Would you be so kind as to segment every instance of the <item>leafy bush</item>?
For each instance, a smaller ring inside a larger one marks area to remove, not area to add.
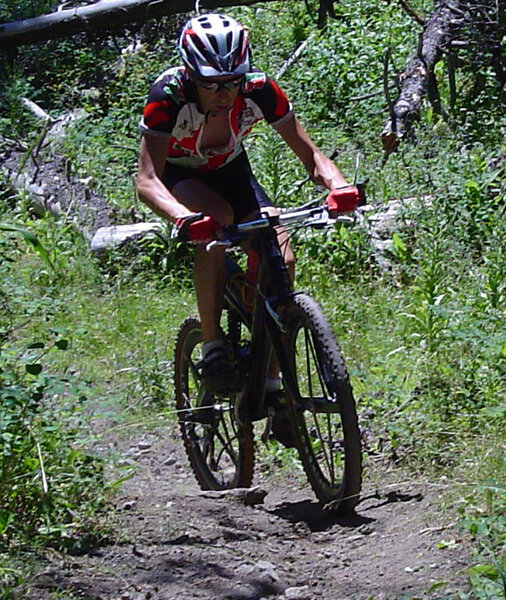
[[[24,343],[17,339],[16,331],[19,327],[19,311],[32,317],[44,306],[43,298],[28,300],[28,291],[19,280],[13,280],[11,270],[19,253],[13,244],[1,244],[0,261],[2,309],[0,331],[0,552],[9,547],[33,544],[35,540],[75,550],[79,549],[86,541],[99,534],[100,528],[95,519],[97,514],[105,505],[105,495],[102,460],[84,451],[79,441],[82,429],[85,384],[67,374],[58,375],[50,371],[49,360],[54,353],[65,352],[71,344],[65,331],[58,328],[49,329],[29,343]],[[49,264],[47,252],[34,235],[19,228],[2,226],[0,229],[20,232]],[[42,309],[47,320],[50,315]]]
[[[465,506],[462,511],[464,513],[460,525],[461,529],[472,535],[476,543],[476,563],[468,569],[472,591],[467,597],[474,600],[503,598],[506,591],[506,572],[505,568],[506,560],[505,550],[506,546],[506,491],[503,485],[493,480],[489,480],[479,487],[486,498],[483,506],[477,505],[476,497],[469,497]]]
[[[44,372],[43,359],[49,352],[66,350],[69,341],[55,333],[54,339],[48,347],[41,341],[34,342],[19,352],[3,343],[0,349],[0,415],[2,450],[0,458],[0,551],[10,546],[32,544],[36,539],[43,543],[78,550],[92,538],[102,533],[95,520],[97,513],[106,505],[102,461],[81,449],[78,442],[82,425],[82,405],[86,398],[81,385],[71,377],[54,375]]]

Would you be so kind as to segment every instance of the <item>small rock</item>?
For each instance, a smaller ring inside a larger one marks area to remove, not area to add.
[[[264,576],[266,575],[274,582],[279,582],[280,578],[275,569],[274,565],[267,561],[260,561],[255,565],[257,570],[261,571]]]
[[[363,535],[370,535],[374,533],[374,528],[370,525],[366,524],[362,524],[358,529],[358,532]]]
[[[168,457],[163,463],[164,466],[170,466],[176,463],[177,461],[177,459],[175,455],[172,455]]]
[[[152,447],[152,443],[144,440],[145,441],[141,441],[136,444],[137,448],[142,451],[142,450],[146,450],[151,448]]]
[[[238,488],[220,491],[208,490],[199,493],[199,495],[206,498],[217,499],[232,499],[242,503],[248,506],[253,506],[259,504],[263,504],[265,498],[268,492],[264,489],[260,487],[255,487],[251,488]]]
[[[284,585],[281,584],[279,576],[274,566],[270,562],[264,561],[258,561],[257,563],[251,564],[242,563],[236,570],[235,573],[242,581],[244,585],[248,585],[253,587],[252,591],[255,595],[250,597],[258,598],[256,587],[261,583],[265,592],[267,592],[271,595],[283,593]],[[244,598],[238,595],[233,598]],[[245,599],[250,596],[244,596]]]
[[[286,600],[311,600],[311,594],[309,586],[304,586],[287,588],[284,592],[284,596]]]
[[[236,574],[242,577],[247,577],[253,574],[255,570],[255,566],[251,564],[246,564],[242,563],[236,570]]]
[[[223,527],[221,533],[224,540],[231,541],[238,541],[253,540],[257,539],[255,534],[246,531],[242,531],[235,529],[231,528]]]

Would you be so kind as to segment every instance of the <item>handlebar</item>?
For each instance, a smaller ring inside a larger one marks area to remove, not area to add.
[[[260,230],[280,226],[290,226],[309,227],[315,229],[323,229],[339,223],[345,223],[352,224],[356,222],[356,212],[353,216],[349,214],[340,214],[331,217],[326,205],[321,204],[322,198],[311,201],[300,207],[282,210],[279,215],[270,215],[264,212],[257,218],[248,222],[225,226],[217,230],[221,231],[220,239],[215,239],[206,245],[207,252],[217,246],[231,246],[238,245],[253,233]],[[359,206],[366,205],[365,184],[358,182],[355,186],[359,192]],[[184,222],[198,221],[203,218],[203,213],[196,213],[189,217],[183,218]],[[173,236],[188,241],[188,239],[180,237],[182,227],[174,229]],[[208,239],[217,233],[216,229],[211,231]],[[331,206],[333,214],[336,210],[337,206]],[[343,190],[352,186],[343,186]]]
[[[303,227],[309,227],[315,229],[322,229],[333,225],[339,222],[343,223],[352,224],[356,221],[355,217],[350,215],[340,215],[335,218],[330,218],[326,207],[321,206],[316,208],[300,209],[290,209],[278,215],[273,216],[266,213],[261,213],[260,217],[251,221],[222,227],[223,238],[219,240],[214,240],[205,246],[208,251],[217,246],[232,246],[237,245],[254,232],[271,227],[299,224]]]

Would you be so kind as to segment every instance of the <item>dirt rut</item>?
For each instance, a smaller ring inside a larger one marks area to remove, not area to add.
[[[380,483],[373,481],[372,468],[366,474],[363,496],[354,517],[337,517],[322,510],[315,500],[296,464],[292,469],[276,469],[269,455],[254,483],[267,493],[263,502],[251,506],[233,495],[206,494],[199,490],[190,471],[177,433],[162,429],[154,432],[137,432],[127,440],[108,441],[101,450],[113,448],[121,453],[123,462],[135,468],[133,477],[125,483],[117,499],[118,516],[112,542],[94,549],[84,556],[54,557],[33,579],[26,599],[66,598],[83,598],[87,600],[251,600],[382,599],[446,598],[465,587],[466,544],[451,525],[452,515],[441,510],[437,486],[409,481],[397,483],[398,473],[380,469]]]

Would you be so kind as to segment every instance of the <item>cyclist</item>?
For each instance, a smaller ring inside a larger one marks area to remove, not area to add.
[[[140,126],[142,133],[137,184],[140,199],[160,216],[176,224],[181,238],[195,242],[194,280],[203,338],[202,374],[209,390],[218,392],[228,387],[237,377],[228,356],[220,327],[226,272],[223,247],[217,247],[208,252],[203,243],[219,235],[219,227],[251,219],[260,210],[276,215],[276,209],[253,175],[242,141],[256,122],[265,119],[281,136],[302,162],[314,182],[331,190],[326,203],[333,213],[353,210],[359,201],[357,189],[349,185],[337,167],[317,148],[295,116],[286,94],[271,78],[253,67],[247,31],[240,23],[223,14],[207,14],[193,18],[184,26],[179,39],[179,51],[183,65],[169,69],[159,76],[150,89]],[[293,254],[284,231],[278,233],[288,269],[293,277]],[[266,385],[266,392],[276,392],[281,384],[273,364]]]

